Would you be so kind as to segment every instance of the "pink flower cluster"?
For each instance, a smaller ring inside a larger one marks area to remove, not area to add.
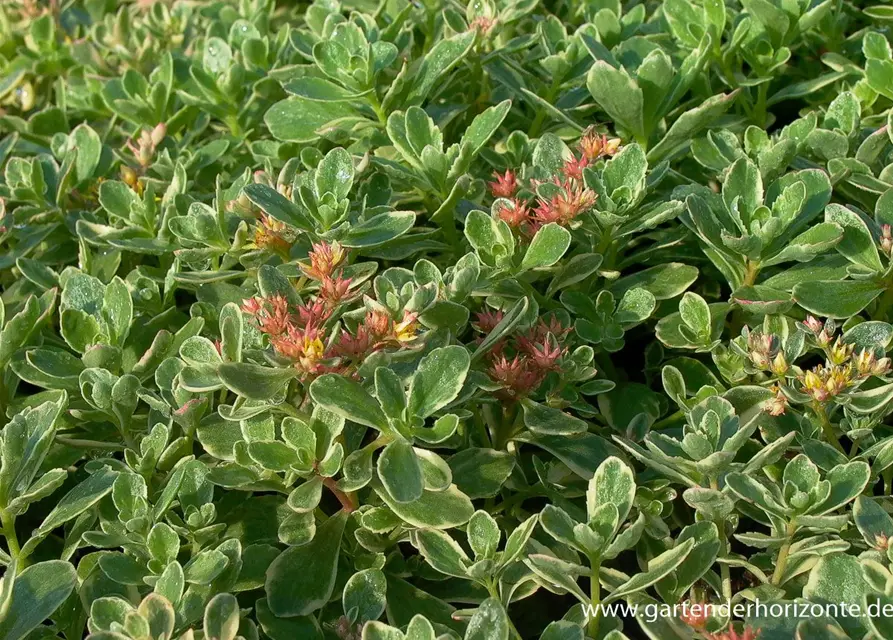
[[[339,306],[358,297],[350,289],[351,279],[343,277],[341,266],[346,256],[342,248],[336,244],[314,244],[308,256],[309,262],[300,265],[305,276],[320,283],[317,294],[311,299],[297,306],[291,305],[284,296],[256,297],[243,301],[242,310],[253,318],[255,325],[266,336],[277,355],[291,361],[296,368],[311,376],[329,372],[350,373],[371,353],[392,346],[399,346],[415,339],[418,329],[416,314],[406,313],[398,323],[383,311],[369,311],[354,333],[342,329],[332,340],[326,341],[330,330],[326,327]]]
[[[596,200],[596,194],[585,185],[583,170],[600,158],[616,154],[620,147],[619,139],[610,139],[589,129],[579,141],[580,156],[575,155],[565,162],[560,175],[553,178],[552,183],[558,188],[555,194],[549,197],[537,197],[535,203],[519,197],[519,185],[516,173],[509,168],[502,174],[495,172],[493,181],[489,185],[493,197],[507,199],[510,203],[502,203],[496,214],[511,227],[527,235],[532,235],[543,225],[550,223],[568,226],[580,215],[593,207]]]
[[[569,351],[563,343],[572,328],[565,327],[553,317],[548,323],[541,319],[536,325],[527,332],[510,339],[503,339],[496,343],[490,353],[490,365],[486,372],[492,380],[502,386],[502,395],[509,399],[527,396],[538,388],[549,372],[559,370],[561,358]],[[489,334],[503,318],[503,312],[484,311],[478,315],[473,327],[483,334]]]

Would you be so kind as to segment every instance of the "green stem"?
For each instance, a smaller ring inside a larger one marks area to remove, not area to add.
[[[8,402],[7,399],[7,389],[5,379],[6,364],[3,364],[0,368],[0,425],[6,425],[6,410]]]
[[[15,528],[15,517],[10,514],[4,509],[0,509],[0,524],[2,524],[2,531],[6,540],[10,556],[15,560],[19,557],[21,550]]]
[[[722,589],[722,594],[726,602],[730,602],[732,597],[731,579],[729,566],[725,563],[720,562],[720,569]],[[718,528],[723,547],[723,555],[727,557],[730,551],[730,547],[727,536],[725,519],[716,522]],[[710,478],[710,487],[715,490],[719,490],[718,480],[715,478]]]
[[[758,91],[757,102],[754,115],[755,115],[756,124],[761,127],[766,127],[767,111],[768,82],[764,82],[758,86]]]
[[[337,482],[332,477],[325,477],[323,480],[323,484],[334,494],[341,504],[344,511],[348,513],[351,513],[357,509],[358,505],[356,495],[353,493],[346,493],[340,490],[337,486]]]
[[[494,434],[494,447],[497,451],[506,449],[509,442],[513,436],[523,425],[523,414],[516,405],[508,405],[503,412],[503,418]],[[514,410],[514,415],[511,414]]]
[[[501,603],[502,601],[499,592],[496,579],[487,583],[487,589],[490,596]],[[523,638],[508,615],[507,616],[508,622],[511,634],[519,640],[523,640]],[[508,609],[507,604],[505,607],[507,613]]]
[[[771,584],[775,585],[779,585],[787,563],[794,534],[796,530],[795,526],[789,522],[786,528],[786,542],[780,549],[776,563],[776,567],[771,579]]]
[[[379,121],[383,125],[387,126],[387,117],[377,96],[374,88],[368,96],[368,101]]]
[[[840,452],[846,454],[846,452],[840,443],[828,416],[824,404],[820,402],[814,401],[812,407],[821,424],[821,428],[826,440]]]
[[[748,260],[747,263],[745,275],[743,283],[744,286],[750,286],[754,285],[760,270],[760,266],[759,262],[752,261]]]
[[[544,123],[546,115],[546,110],[540,107],[537,108],[535,117],[528,131],[528,137],[533,138],[538,136]],[[553,103],[557,93],[561,85],[561,78],[556,76],[553,79],[544,99],[549,103]]]
[[[119,451],[125,449],[119,443],[111,443],[91,440],[71,438],[56,435],[55,440],[57,443],[76,448],[89,449],[98,449]]]
[[[655,423],[651,426],[651,430],[658,430],[673,426],[682,419],[683,419],[685,414],[682,410],[679,410]]]
[[[536,497],[545,496],[545,494],[538,491],[530,492],[518,493],[494,506],[492,509],[488,509],[489,513],[492,515],[502,512],[507,512],[512,508],[524,502],[525,500]]]
[[[130,430],[130,425],[122,419],[119,423],[120,426],[119,431],[126,446],[128,448],[138,452],[139,450]]]
[[[590,577],[590,598],[593,616],[588,620],[587,633],[592,639],[598,636],[601,614],[601,610],[599,606],[601,602],[600,583],[599,579],[600,565],[600,558],[591,556],[590,561],[591,570]]]
[[[882,320],[886,319],[888,313],[893,303],[893,286],[888,285],[883,295],[879,301],[875,311],[872,315],[872,318],[876,320]]]

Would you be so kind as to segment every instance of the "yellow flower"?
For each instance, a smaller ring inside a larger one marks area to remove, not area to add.
[[[420,326],[417,320],[417,314],[406,312],[402,321],[394,326],[394,336],[398,342],[409,342],[416,338]]]
[[[830,350],[829,358],[832,363],[836,365],[840,365],[848,361],[854,350],[854,344],[850,343],[844,343],[841,337],[838,337]]]
[[[782,351],[779,352],[771,363],[770,368],[773,373],[778,376],[782,376],[786,374],[789,369],[789,366]]]
[[[813,369],[806,372],[801,380],[803,391],[813,397],[816,401],[823,402],[834,396],[838,395],[851,385],[852,379],[852,366],[838,366],[826,367],[819,365]]]

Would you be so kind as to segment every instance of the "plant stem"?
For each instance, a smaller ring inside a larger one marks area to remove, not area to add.
[[[5,362],[0,369],[0,425],[5,425],[7,421],[6,419],[7,397],[7,388],[5,382],[5,376],[6,366]]]
[[[780,549],[776,563],[776,567],[771,579],[771,584],[775,585],[779,585],[787,563],[794,534],[796,530],[794,524],[788,523],[786,530],[786,542]]]
[[[720,562],[720,569],[722,589],[722,594],[726,602],[730,602],[732,597],[730,569],[726,563]],[[726,556],[730,553],[730,547],[727,536],[725,518],[720,521],[716,522],[719,532],[723,547],[723,555]],[[710,487],[715,490],[719,490],[718,478],[710,477]]]
[[[673,426],[686,416],[682,410],[679,410],[674,413],[656,422],[651,426],[651,430],[658,430]]]
[[[18,558],[21,550],[15,529],[15,517],[10,514],[4,509],[0,509],[0,524],[2,524],[2,531],[6,540],[10,556],[14,559]]]
[[[754,285],[760,270],[760,264],[757,262],[748,260],[747,262],[745,275],[743,283],[744,286],[750,286]]]
[[[323,477],[323,483],[336,497],[342,505],[342,509],[348,513],[351,513],[357,509],[356,499],[354,494],[349,494],[342,491],[337,487],[337,482],[331,477]]]
[[[880,299],[875,311],[872,315],[872,318],[876,320],[884,320],[893,304],[893,286],[887,286],[887,287],[883,295]]]
[[[125,448],[121,444],[96,441],[92,440],[70,438],[56,435],[55,440],[57,443],[76,448],[91,449],[116,450],[122,450]]]
[[[538,136],[544,123],[546,114],[545,109],[541,108],[537,108],[535,117],[529,129],[527,134],[529,138],[534,138]],[[553,78],[552,83],[544,99],[549,103],[553,103],[561,84],[561,78],[557,76]]]
[[[600,558],[596,557],[590,557],[591,574],[590,575],[590,603],[592,607],[592,617],[588,620],[587,633],[591,638],[597,638],[600,623],[601,611],[600,607],[601,599],[599,575],[600,567]]]
[[[497,581],[495,580],[487,583],[487,589],[490,596],[501,603],[502,601],[498,590]],[[515,626],[509,615],[507,617],[511,634],[519,640],[523,640],[523,638]],[[509,606],[505,605],[506,614]]]
[[[824,404],[820,402],[813,402],[813,409],[821,424],[822,431],[826,440],[840,452],[846,454],[846,452],[840,443],[835,433],[826,411]]]
[[[379,121],[383,125],[387,126],[387,117],[377,96],[374,88],[368,97],[368,101]]]
[[[494,436],[494,447],[497,451],[506,449],[507,446],[512,437],[523,427],[523,413],[519,406],[515,405],[508,405],[503,412],[503,418]],[[514,414],[511,413],[514,409]]]
[[[758,86],[758,90],[757,103],[755,107],[754,114],[756,120],[756,124],[765,129],[767,117],[767,105],[768,83],[764,82]]]

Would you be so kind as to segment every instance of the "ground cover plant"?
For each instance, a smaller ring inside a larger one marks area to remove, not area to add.
[[[0,639],[203,640],[834,639],[893,640],[893,370],[887,353],[893,341],[893,8],[845,0],[668,0],[664,2],[493,0],[208,1],[6,0],[0,14]],[[800,607],[708,610],[701,605],[758,603]],[[596,607],[637,604],[638,613]]]

